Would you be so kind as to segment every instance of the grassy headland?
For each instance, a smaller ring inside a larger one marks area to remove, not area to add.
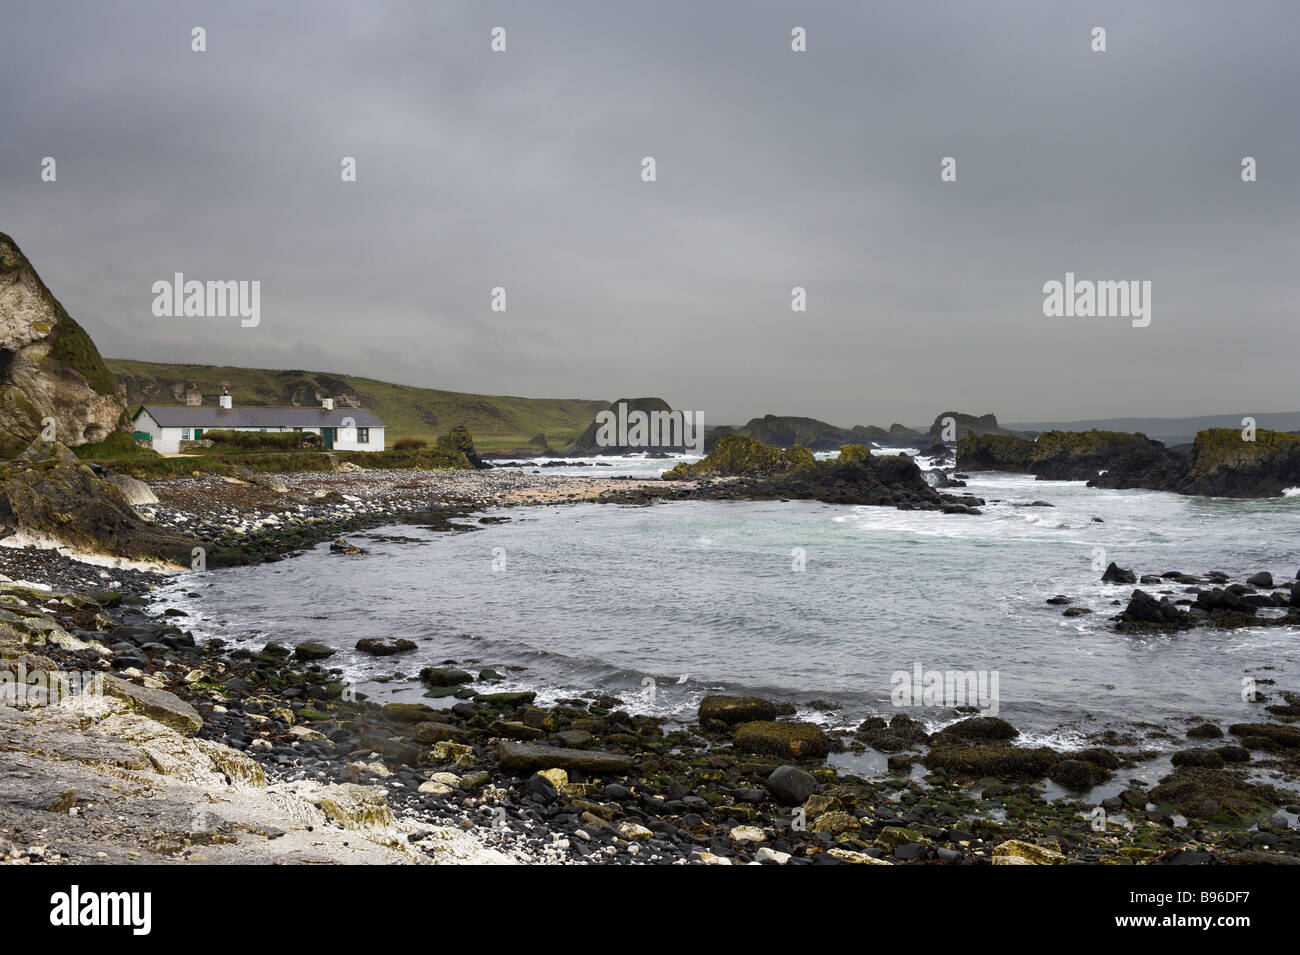
[[[543,449],[539,436],[552,448],[561,448],[584,430],[607,402],[582,399],[547,399],[481,395],[415,387],[348,375],[296,370],[253,369],[211,365],[159,363],[111,358],[104,361],[126,389],[129,409],[133,412],[141,403],[180,404],[188,387],[203,393],[206,403],[212,403],[227,383],[237,405],[257,407],[318,404],[317,395],[335,397],[353,396],[385,422],[388,447],[405,438],[424,440],[431,444],[450,429],[462,424],[471,431],[480,452],[532,448],[534,453]]]

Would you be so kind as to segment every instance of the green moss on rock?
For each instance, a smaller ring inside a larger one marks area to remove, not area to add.
[[[850,464],[854,463],[871,464],[874,458],[870,450],[862,445],[850,444],[841,447],[837,461],[841,464]]]
[[[753,721],[738,726],[733,736],[733,745],[739,750],[750,753],[802,760],[823,759],[829,752],[829,741],[821,729],[814,724],[802,722]]]
[[[1267,430],[1256,430],[1253,440],[1246,440],[1241,431],[1234,429],[1207,429],[1197,434],[1189,459],[1186,473],[1176,489],[1182,493],[1240,497],[1270,497],[1279,495],[1287,488],[1300,484],[1300,434]]]
[[[794,706],[787,704],[778,704],[761,698],[714,694],[705,696],[701,701],[698,708],[698,717],[701,723],[714,722],[733,724],[767,720],[771,720],[780,715],[788,715],[794,713]]]
[[[983,746],[961,747],[935,747],[923,759],[924,764],[932,770],[941,769],[951,774],[968,777],[1013,780],[1037,780],[1048,774],[1059,759],[1058,754],[1048,748],[1024,748],[1005,746]]]
[[[89,336],[51,295],[51,300],[58,313],[58,321],[50,338],[50,349],[47,359],[60,363],[77,371],[87,380],[93,390],[102,395],[111,396],[119,393],[120,387]]]
[[[5,362],[0,371],[0,427],[0,450],[12,454],[15,443],[30,441],[43,432],[48,417],[54,419],[57,440],[68,446],[100,441],[113,431],[128,428],[124,393],[86,332],[71,316],[46,286],[11,237],[0,232],[0,310],[6,315]]]
[[[1238,723],[1229,726],[1229,731],[1232,735],[1244,738],[1264,738],[1281,748],[1292,749],[1300,748],[1300,727],[1263,723]]]
[[[1285,803],[1285,796],[1272,786],[1247,782],[1242,775],[1224,769],[1183,766],[1164,778],[1150,793],[1150,800],[1160,806],[1167,806],[1192,819],[1239,824]]]
[[[1261,461],[1281,451],[1300,447],[1300,435],[1269,430],[1257,430],[1253,440],[1244,440],[1241,430],[1218,428],[1202,430],[1195,438],[1189,469],[1191,475],[1206,474],[1225,467],[1238,467]]]
[[[434,452],[450,456],[460,456],[470,466],[477,468],[484,466],[476,451],[472,435],[464,425],[458,425],[439,437],[435,443]]]
[[[815,464],[814,454],[805,448],[798,446],[787,449],[778,448],[739,434],[728,434],[719,439],[708,456],[693,465],[685,465],[684,461],[664,475],[664,479],[675,479],[720,476],[764,476],[782,473]]]
[[[961,435],[958,441],[956,452],[956,464],[958,468],[974,470],[991,470],[1024,473],[1028,471],[1034,448],[1033,442],[1015,436],[996,434],[979,434],[972,432]]]

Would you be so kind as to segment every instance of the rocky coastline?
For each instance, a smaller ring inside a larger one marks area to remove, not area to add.
[[[714,695],[685,726],[634,713],[626,700],[590,695],[539,707],[532,692],[499,692],[491,666],[456,660],[403,674],[423,685],[427,702],[378,705],[356,693],[329,664],[330,648],[310,643],[244,648],[194,640],[183,614],[150,590],[155,575],[127,566],[93,568],[50,550],[0,550],[0,571],[20,582],[0,583],[0,657],[30,671],[100,674],[111,694],[24,709],[0,708],[7,727],[0,753],[12,782],[0,799],[0,851],[13,862],[454,861],[641,864],[1119,864],[1300,862],[1300,838],[1285,814],[1298,812],[1296,792],[1247,779],[1246,769],[1266,768],[1292,781],[1300,777],[1300,697],[1260,686],[1259,719],[1223,727],[1195,717],[1159,730],[1176,747],[1169,772],[1149,788],[1135,781],[1093,805],[1089,789],[1161,756],[1136,737],[1097,732],[1074,751],[1026,744],[1013,724],[964,708],[925,725],[907,712],[828,730],[809,718],[827,703]],[[344,472],[278,476],[270,486],[205,476],[154,482],[141,512],[159,528],[174,526],[252,560],[272,562],[352,531],[409,518],[449,530],[471,530],[484,506],[587,500],[643,504],[705,488],[725,489],[733,478],[641,483],[491,472]],[[867,778],[835,765],[836,753],[884,754],[889,771]],[[398,674],[412,646],[372,634],[365,651],[391,658]],[[1245,597],[1207,573],[1183,585]],[[179,809],[198,798],[209,808],[198,817]],[[115,825],[115,818],[155,820],[152,825]],[[1260,579],[1245,586],[1264,599]],[[1065,794],[1048,798],[1049,781]]]

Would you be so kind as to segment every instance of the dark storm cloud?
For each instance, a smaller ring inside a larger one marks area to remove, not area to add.
[[[1300,15],[1291,3],[997,4],[466,2],[441,3],[7,3],[0,45],[0,221],[108,355],[159,360],[317,368],[459,390],[544,396],[659,394],[718,423],[769,412],[811,414],[841,424],[928,421],[939,409],[992,410],[1011,420],[1292,409],[1298,159],[1296,36]],[[1152,281],[1152,325],[1138,330],[1122,319],[1045,319],[1041,286],[1070,270],[1082,278]],[[261,280],[262,323],[154,318],[151,285],[179,271],[191,278]],[[1258,158],[1260,182],[1241,183],[1240,159]],[[941,157],[957,158],[958,182],[939,183]],[[809,311],[790,312],[790,288],[808,288]],[[359,182],[340,181],[341,157],[357,157]],[[808,29],[808,53],[790,52],[790,29]],[[508,53],[488,50],[492,27],[507,28]],[[1107,28],[1108,52],[1089,51],[1091,27]],[[207,29],[208,53],[190,52],[191,27]],[[40,182],[41,157],[58,160],[58,182]],[[492,287],[507,288],[509,311],[489,311]],[[658,182],[640,181],[640,159],[657,160]]]

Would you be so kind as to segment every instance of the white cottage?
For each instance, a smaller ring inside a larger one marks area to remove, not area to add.
[[[213,430],[276,432],[304,431],[321,435],[325,449],[356,451],[383,451],[385,447],[385,424],[365,408],[334,409],[333,399],[325,399],[320,407],[234,407],[231,395],[221,395],[219,406],[184,406],[142,405],[133,416],[134,430],[139,436],[148,436],[154,450],[165,453],[178,453],[182,441],[201,440],[205,432]]]

